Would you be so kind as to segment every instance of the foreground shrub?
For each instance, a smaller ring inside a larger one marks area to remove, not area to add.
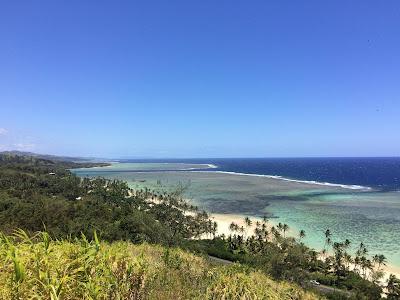
[[[67,240],[51,240],[48,234],[43,232],[29,238],[23,231],[18,231],[12,236],[0,235],[0,299],[206,299],[318,299],[315,295],[305,292],[298,287],[287,283],[278,283],[260,273],[239,265],[227,266],[211,266],[206,259],[175,248],[168,248],[147,244],[135,245],[128,242],[117,242],[111,243],[99,242],[96,234],[93,241],[88,241],[84,235],[81,239]]]

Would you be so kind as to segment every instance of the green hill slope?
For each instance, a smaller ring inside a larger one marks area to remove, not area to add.
[[[72,240],[51,241],[47,233],[41,233],[31,238],[21,231],[12,237],[2,235],[0,239],[0,299],[7,299],[281,299],[319,299],[315,295],[305,292],[295,285],[283,282],[276,282],[261,273],[237,264],[228,266],[210,264],[206,259],[178,249],[146,244],[137,245],[127,242],[108,243],[95,241],[89,242],[84,238]]]

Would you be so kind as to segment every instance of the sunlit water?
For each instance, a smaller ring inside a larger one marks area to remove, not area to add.
[[[306,232],[305,242],[316,249],[322,249],[324,245],[324,231],[329,228],[332,232],[334,241],[341,241],[347,238],[351,240],[354,246],[362,242],[366,244],[369,249],[370,254],[383,254],[387,257],[390,264],[400,268],[400,193],[395,191],[385,192],[345,189],[345,188],[294,182],[264,177],[229,174],[203,170],[211,167],[206,164],[199,165],[193,164],[163,163],[141,164],[129,163],[122,163],[108,167],[73,170],[78,176],[103,176],[127,181],[131,187],[139,189],[145,187],[160,190],[172,190],[180,186],[186,187],[185,196],[195,204],[213,213],[239,214],[253,216],[259,216],[268,215],[272,221],[287,223],[295,232],[303,228]]]

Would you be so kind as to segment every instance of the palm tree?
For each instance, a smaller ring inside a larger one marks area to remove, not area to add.
[[[277,226],[277,228],[279,231],[280,233],[283,229],[283,224],[279,222]]]
[[[354,259],[354,271],[358,274],[359,274],[359,270],[358,266],[360,265],[360,257],[358,256],[357,255]]]
[[[246,235],[248,232],[248,228],[251,227],[252,223],[252,222],[249,217],[245,217]]]
[[[330,229],[327,229],[325,232],[325,238],[327,239],[331,237],[332,235]]]
[[[271,228],[271,233],[274,237],[276,242],[279,238],[280,236],[280,234],[279,230],[277,230],[273,225]]]
[[[344,243],[335,242],[333,245],[334,254],[334,258],[333,265],[337,278],[338,282],[342,274],[344,270],[343,259],[344,261]]]
[[[249,217],[245,217],[245,225],[249,227],[252,225],[252,222]]]
[[[356,253],[357,256],[366,256],[368,252],[368,251],[365,245],[361,242],[358,249]]]
[[[348,271],[351,263],[353,263],[353,259],[352,259],[351,255],[346,252],[345,252],[343,256],[343,258],[345,265],[346,270]]]
[[[305,239],[306,234],[304,230],[300,230],[299,234],[299,238],[301,241],[304,237]]]
[[[236,223],[232,222],[229,226],[229,230],[233,232],[236,232],[238,228],[238,225]]]
[[[332,234],[330,230],[328,228],[325,232],[325,244],[324,249],[326,254],[328,249],[328,248],[331,244],[332,242],[331,238]]]
[[[368,270],[372,269],[372,265],[371,261],[364,256],[363,255],[360,259],[360,262],[361,268],[363,272],[362,274],[364,279],[366,279],[367,275],[367,270]]]
[[[263,223],[261,227],[263,231],[265,231],[267,227],[265,223]]]
[[[218,223],[214,221],[212,225],[212,232],[214,239],[217,232]]]
[[[386,257],[384,255],[380,254],[380,255],[377,254],[373,256],[373,262],[374,264],[378,264],[377,269],[379,271],[382,265],[386,265]]]
[[[386,285],[387,293],[387,299],[389,300],[393,300],[400,299],[400,279],[398,279],[395,275],[391,274],[390,274],[389,278],[387,281],[387,287]]]
[[[238,231],[243,234],[245,231],[245,230],[244,226],[241,226]]]
[[[290,227],[286,224],[283,224],[282,228],[284,236],[285,238],[285,234],[286,232],[289,228]]]

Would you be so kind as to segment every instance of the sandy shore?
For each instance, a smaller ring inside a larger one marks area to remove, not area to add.
[[[246,235],[251,235],[256,227],[255,223],[258,221],[263,222],[262,218],[250,217],[252,224],[250,227],[246,227],[245,220],[246,215],[232,214],[211,214],[211,218],[218,223],[217,233],[220,235],[222,234],[226,235],[226,236],[233,233],[229,229],[229,225],[233,222],[239,225],[244,227],[246,231],[245,230]],[[388,266],[384,266],[383,271],[385,272],[384,281],[386,281],[390,274],[393,274],[400,278],[400,267],[395,266],[391,265],[386,265]],[[278,224],[277,220],[269,219],[267,225],[269,228]],[[297,237],[298,233],[290,228],[287,234],[289,236]]]
[[[240,226],[243,226],[247,235],[253,234],[256,227],[256,221],[262,222],[264,219],[252,216],[249,216],[252,222],[252,225],[248,227],[246,226],[245,221],[246,215],[232,214],[211,214],[211,218],[218,223],[217,232],[220,236],[220,234],[228,235],[233,233],[229,229],[229,225],[233,222]],[[276,226],[278,223],[277,219],[268,219],[267,227],[269,230],[272,226]],[[298,233],[292,229],[289,229],[285,235],[290,236],[297,237]]]
[[[211,214],[211,218],[215,221],[216,221],[218,225],[217,230],[217,234],[222,235],[220,234],[228,235],[233,233],[229,230],[229,225],[233,222],[240,226],[242,226],[247,230],[246,234],[251,234],[253,233],[255,228],[256,228],[255,222],[258,221],[262,222],[262,218],[251,217],[252,223],[251,227],[246,227],[245,220],[244,222],[245,215],[229,214]]]

